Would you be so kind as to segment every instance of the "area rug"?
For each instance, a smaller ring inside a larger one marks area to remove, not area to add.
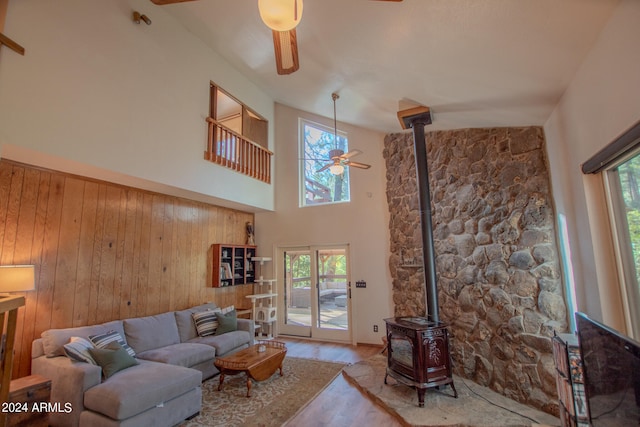
[[[501,427],[560,426],[560,420],[553,416],[521,404],[469,380],[454,376],[454,383],[458,392],[458,398],[453,398],[453,392],[449,386],[444,386],[440,390],[428,389],[425,394],[424,408],[419,407],[416,389],[399,383],[392,378],[388,378],[388,384],[384,383],[387,361],[385,355],[378,355],[344,368],[342,375],[368,397],[398,419],[402,425],[416,427],[437,427],[444,426],[467,427]]]
[[[218,391],[219,377],[217,376],[204,382],[202,386],[203,396],[203,405],[200,415],[182,424],[181,427],[238,426],[253,426],[262,427],[281,426],[292,417],[326,387],[341,371],[346,364],[314,360],[286,357],[283,366],[283,377],[280,376],[278,371],[266,381],[254,382],[251,391],[252,397],[246,398],[246,374],[225,377],[222,391]]]

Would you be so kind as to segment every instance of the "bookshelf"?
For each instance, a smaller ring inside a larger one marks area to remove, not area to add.
[[[256,246],[246,245],[212,244],[213,257],[212,268],[212,287],[223,287],[234,286],[244,284],[253,284],[255,280],[255,263],[252,259],[256,253]]]

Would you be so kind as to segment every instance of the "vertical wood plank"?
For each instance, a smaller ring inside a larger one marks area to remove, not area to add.
[[[193,261],[197,260],[197,255],[200,239],[198,232],[200,227],[199,223],[200,217],[200,209],[193,209],[190,213],[189,223],[191,227],[187,244],[186,262],[185,262],[187,281],[185,284],[186,299],[180,302],[185,306],[190,306],[194,298],[193,296],[195,288],[194,286],[197,275],[197,263]]]
[[[81,326],[89,324],[90,318],[90,308],[88,303],[91,299],[92,285],[92,272],[94,249],[94,240],[97,216],[99,192],[100,186],[94,182],[86,182],[84,189],[82,209],[82,219],[80,227],[80,237],[78,258],[76,288],[75,292],[76,296],[73,308],[73,326]]]
[[[133,282],[135,265],[136,258],[134,252],[135,241],[137,237],[136,223],[138,208],[138,192],[132,191],[126,191],[124,223],[124,235],[122,236],[123,242],[121,288],[121,298],[120,303],[119,318],[126,318],[135,317],[133,313],[131,301],[135,285]]]
[[[24,175],[24,168],[14,167],[11,171],[11,177],[10,188],[6,208],[6,219],[0,258],[0,265],[9,265],[13,264],[13,257],[15,248],[20,206],[20,201],[22,194],[22,187]]]
[[[41,172],[39,177],[38,198],[34,223],[34,235],[33,244],[31,250],[31,263],[35,265],[35,269],[36,291],[30,293],[26,300],[23,339],[25,341],[23,345],[24,351],[17,357],[21,359],[20,368],[17,377],[25,376],[30,374],[30,369],[31,361],[29,349],[33,340],[41,334],[42,330],[37,329],[36,323],[34,319],[38,319],[42,314],[43,303],[42,298],[44,297],[42,277],[41,273],[43,263],[45,242],[44,242],[47,218],[47,209],[49,202],[49,194],[51,183],[51,174],[47,172]]]
[[[209,288],[211,282],[209,278],[210,272],[209,249],[211,241],[209,239],[209,218],[217,213],[217,209],[213,208],[199,210],[199,227],[197,244],[193,249],[193,258],[192,263],[196,264],[192,267],[195,271],[194,284],[191,285],[195,288],[192,302],[207,302],[204,290]]]
[[[150,194],[143,195],[142,217],[139,250],[139,270],[137,284],[137,289],[136,316],[141,316],[151,311],[148,308],[150,280],[150,266],[152,219],[153,203],[154,197]]]
[[[163,197],[155,194],[152,199],[151,226],[149,253],[149,277],[148,288],[146,289],[147,301],[146,313],[159,313],[161,304],[162,292],[162,253],[165,209]]]
[[[115,186],[106,186],[105,206],[104,217],[104,226],[101,244],[101,255],[98,296],[99,300],[97,312],[98,312],[98,323],[106,322],[113,319],[113,314],[114,306],[119,307],[119,289],[115,289],[116,265],[117,237],[118,230],[120,199],[120,195],[121,189]]]
[[[9,199],[9,195],[11,191],[12,164],[0,162],[0,218],[4,220],[0,224],[0,259],[2,256],[2,251],[6,226],[9,219],[7,215],[7,211]]]
[[[162,234],[163,238],[162,245],[162,250],[160,256],[162,261],[161,266],[161,279],[159,284],[160,288],[160,299],[157,311],[159,313],[168,311],[171,305],[172,283],[172,278],[175,274],[172,268],[172,252],[174,236],[174,207],[173,200],[167,197],[163,197],[162,202],[164,206],[164,214],[162,224]]]
[[[204,215],[201,219],[201,226],[202,238],[200,250],[200,254],[207,254],[198,267],[199,275],[204,278],[206,285],[199,288],[199,297],[201,301],[213,301],[212,279],[211,276],[212,261],[211,244],[216,243],[216,232],[218,224],[218,219],[220,211],[218,208],[211,208],[202,214]]]
[[[100,283],[102,254],[105,216],[106,194],[107,186],[101,183],[98,187],[98,196],[97,201],[96,214],[92,239],[92,256],[90,288],[90,294],[88,303],[89,311],[88,324],[94,324],[99,323],[98,307],[103,302],[99,301],[100,295]]]
[[[138,317],[138,305],[136,302],[139,298],[140,293],[139,292],[141,272],[140,257],[140,251],[142,232],[142,224],[144,212],[144,208],[143,204],[144,200],[144,196],[141,192],[136,192],[135,197],[135,202],[136,206],[134,222],[134,233],[132,241],[132,265],[131,276],[129,279],[131,282],[131,292],[129,310],[129,317]]]
[[[14,250],[13,264],[32,264],[31,255],[31,250],[33,245],[39,182],[39,171],[31,170],[23,170],[22,188],[16,236],[16,244]],[[15,348],[16,354],[22,354],[23,349],[30,349],[30,343],[23,338],[25,334],[30,337],[32,334],[32,325],[25,325],[25,318],[27,315],[27,306],[18,308],[17,317],[18,320],[15,339]],[[34,292],[30,291],[20,294],[25,297],[25,301],[30,301],[29,311],[35,311],[35,306],[33,305],[34,297]],[[13,369],[18,372],[22,372],[22,358],[18,357],[14,359]]]
[[[112,319],[121,319],[125,318],[121,312],[123,301],[127,301],[129,297],[129,293],[123,281],[124,268],[125,260],[124,256],[126,231],[127,199],[126,191],[121,188],[118,192],[113,194],[114,199],[113,203],[118,205],[118,217],[116,233],[116,237],[113,246],[115,251],[114,285],[113,292]]]
[[[65,180],[64,176],[57,174],[52,174],[48,188],[46,213],[46,217],[44,227],[41,261],[37,287],[38,291],[37,310],[35,321],[36,327],[35,326],[36,333],[40,333],[48,329],[52,328],[52,315],[54,288],[55,284],[56,264],[58,256],[58,241],[60,232],[64,182]]]
[[[194,221],[199,210],[197,205],[182,201],[176,208],[176,218],[174,222],[174,234],[172,250],[171,302],[170,307],[187,307],[189,298],[190,262],[191,255],[189,240],[195,238],[192,231],[193,226],[197,226]]]
[[[61,218],[57,248],[58,256],[56,260],[52,313],[52,327],[62,327],[73,324],[73,307],[75,303],[77,272],[83,197],[85,181],[72,178],[65,178],[62,199]]]

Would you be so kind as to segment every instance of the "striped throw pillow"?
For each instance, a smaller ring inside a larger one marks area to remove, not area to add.
[[[136,357],[135,351],[127,344],[122,336],[117,331],[113,330],[106,333],[97,335],[90,336],[89,339],[97,349],[105,349],[110,343],[115,341],[127,351],[132,357]]]
[[[198,335],[202,337],[214,335],[216,330],[218,326],[217,314],[220,313],[220,310],[208,310],[203,312],[193,313],[192,315]]]
[[[71,337],[70,342],[64,345],[63,348],[66,355],[73,360],[92,364],[97,365],[96,361],[94,360],[88,350],[94,348],[93,344],[85,338],[77,337]]]

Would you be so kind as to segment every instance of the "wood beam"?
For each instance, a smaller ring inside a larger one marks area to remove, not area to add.
[[[10,48],[21,55],[25,55],[25,49],[20,45],[2,33],[4,31],[4,27],[8,6],[8,0],[0,0],[0,45],[4,45]]]
[[[0,0],[0,32],[4,31],[4,25],[6,17],[6,15],[8,7],[8,0]]]

